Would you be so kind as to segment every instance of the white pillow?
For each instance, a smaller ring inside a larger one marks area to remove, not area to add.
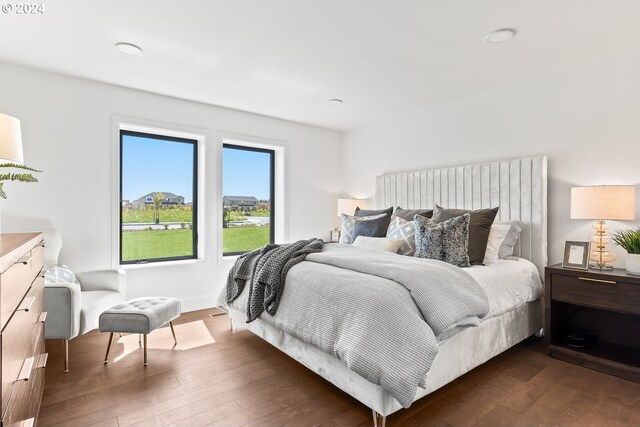
[[[525,225],[523,222],[516,220],[496,223],[494,224],[498,225],[508,225],[510,229],[500,247],[498,253],[499,259],[506,259],[513,256],[515,244],[516,244],[520,237],[521,231],[524,229]]]
[[[57,283],[73,283],[80,284],[76,276],[67,266],[63,265],[57,265],[47,269],[44,278],[46,283],[54,284]]]
[[[392,238],[358,236],[353,243],[353,247],[354,246],[366,249],[378,250],[396,253],[402,244],[403,240],[391,239]]]
[[[509,224],[493,224],[490,229],[488,240],[483,263],[491,263],[496,262],[499,258],[499,252],[500,248],[506,237],[510,229],[511,228]]]

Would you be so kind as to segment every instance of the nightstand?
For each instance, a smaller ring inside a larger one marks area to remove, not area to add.
[[[594,270],[583,271],[566,269],[559,264],[546,268],[545,279],[545,342],[551,356],[570,362],[631,380],[640,382],[640,276],[628,275],[624,269],[602,272]],[[567,338],[570,333],[584,337],[596,333],[598,337],[588,341],[584,347],[576,347],[580,343]]]

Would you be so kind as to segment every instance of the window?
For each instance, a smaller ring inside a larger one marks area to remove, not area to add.
[[[120,264],[129,264],[197,258],[198,237],[197,232],[197,158],[198,140],[157,134],[120,130],[120,246]]]
[[[275,154],[274,150],[230,144],[223,144],[223,152],[222,167],[223,181],[222,185],[223,193],[222,236],[223,255],[235,255],[244,253],[274,242],[274,214],[275,210],[274,199],[274,170]]]

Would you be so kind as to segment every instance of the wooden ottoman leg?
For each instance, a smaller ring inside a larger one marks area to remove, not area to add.
[[[171,331],[173,336],[174,341],[174,345],[177,345],[177,340],[176,336],[172,322],[171,320],[170,323],[169,321]]]
[[[65,342],[63,343],[64,349],[64,372],[67,373],[69,372],[69,356],[68,352],[69,340],[62,340]]]
[[[143,358],[144,366],[147,366],[147,334],[144,334],[143,339],[143,348],[144,346],[143,354]]]
[[[105,357],[104,364],[107,364],[108,362],[108,357],[112,343],[114,332],[110,333],[108,344],[106,351]]]

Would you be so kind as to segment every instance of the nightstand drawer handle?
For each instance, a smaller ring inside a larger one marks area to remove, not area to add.
[[[579,277],[579,280],[590,281],[594,282],[610,284],[614,285],[617,284],[617,283],[618,282],[614,281],[599,279],[589,278],[583,277]]]

